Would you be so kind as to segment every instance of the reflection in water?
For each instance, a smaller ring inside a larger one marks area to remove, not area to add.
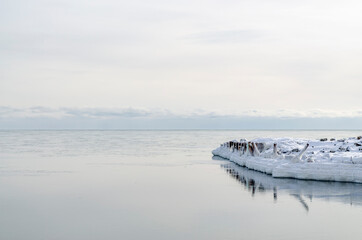
[[[344,203],[354,205],[362,206],[362,184],[354,183],[337,182],[315,181],[311,180],[311,181],[283,178],[274,178],[269,175],[242,167],[239,166],[222,158],[214,156],[213,160],[225,160],[226,163],[220,165],[233,178],[239,182],[250,192],[253,197],[258,193],[271,192],[275,202],[278,198],[278,193],[288,194],[298,200],[303,208],[307,211],[309,211],[309,207],[306,198],[310,203],[313,198]]]
[[[302,205],[305,209],[307,211],[309,211],[309,207],[307,203],[305,201],[301,195],[297,194],[291,194],[291,196],[295,197]]]

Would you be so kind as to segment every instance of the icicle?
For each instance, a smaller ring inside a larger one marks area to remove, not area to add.
[[[274,143],[273,148],[273,158],[278,158],[279,156],[279,154],[277,152],[277,143]]]
[[[260,156],[260,153],[255,143],[253,141],[252,143],[254,150],[254,155],[256,156]]]

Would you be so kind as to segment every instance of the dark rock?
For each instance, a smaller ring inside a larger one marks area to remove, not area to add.
[[[337,150],[342,151],[346,151],[346,149],[342,147],[338,147],[340,148]]]
[[[362,144],[360,143],[355,143],[356,146],[362,146]]]
[[[360,140],[362,139],[362,136],[358,136],[357,139]]]
[[[336,140],[339,142],[345,142],[345,139],[338,139],[340,140]]]
[[[335,138],[331,138],[330,141],[335,141],[336,139]]]
[[[335,153],[337,151],[331,150],[330,149],[330,153]]]
[[[258,147],[259,152],[263,152],[265,148],[265,144],[263,143],[256,143],[257,149]]]
[[[320,141],[327,141],[329,139],[325,138],[321,138]]]
[[[297,149],[293,149],[292,152],[299,152],[300,150],[296,148]]]

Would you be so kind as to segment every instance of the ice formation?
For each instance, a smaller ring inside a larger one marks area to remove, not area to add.
[[[352,205],[362,206],[362,191],[361,184],[340,182],[314,181],[307,181],[288,178],[273,178],[272,176],[248,169],[244,167],[237,166],[235,163],[230,162],[228,163],[222,163],[220,166],[232,177],[246,187],[244,188],[249,191],[253,197],[259,195],[259,193],[272,192],[272,196],[276,202],[280,196],[282,199],[286,194],[295,197],[308,212],[309,209],[309,203],[314,199],[318,199],[330,201],[334,201]],[[223,160],[219,157],[214,155],[213,160]]]
[[[315,140],[284,138],[259,138],[249,141],[242,139],[240,141],[234,140],[222,144],[216,149],[212,151],[213,155],[222,157],[247,168],[265,173],[270,174],[274,177],[283,178],[292,178],[310,180],[337,181],[362,183],[362,137],[341,139],[325,139]]]

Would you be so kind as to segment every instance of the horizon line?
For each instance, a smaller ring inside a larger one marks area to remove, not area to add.
[[[319,128],[313,129],[304,128],[288,129],[236,129],[238,128],[232,129],[210,129],[194,128],[196,129],[191,128],[187,129],[177,128],[164,129],[162,128],[159,129],[155,128],[147,128],[141,129],[137,128],[133,129],[111,128],[91,128],[87,129],[77,128],[61,128],[57,129],[57,128],[42,129],[36,128],[32,129],[32,128],[2,129],[0,127],[0,131],[362,131],[362,129],[322,129],[324,128],[317,129]]]

